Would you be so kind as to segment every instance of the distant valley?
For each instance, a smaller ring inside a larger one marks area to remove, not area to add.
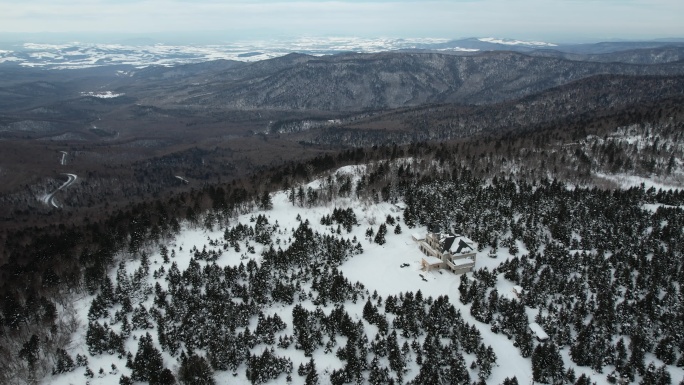
[[[457,41],[347,41],[302,42],[302,51],[316,54],[293,53],[264,60],[239,50],[242,60],[206,61],[209,57],[173,50],[106,46],[27,46],[24,61],[8,61],[10,51],[3,51],[5,60],[0,67],[0,148],[6,156],[2,169],[3,182],[0,215],[7,225],[34,212],[52,212],[39,200],[61,184],[60,172],[79,174],[79,182],[69,187],[69,196],[57,197],[64,207],[85,210],[181,190],[196,184],[238,179],[263,169],[355,147],[521,135],[545,130],[588,131],[587,126],[611,129],[653,118],[664,120],[663,113],[679,118],[684,94],[684,66],[680,60],[684,49],[679,43],[608,43],[574,46],[495,39],[468,39]],[[115,56],[126,60],[97,60],[81,69],[59,69],[53,60],[71,60],[68,51],[86,61],[85,54]],[[393,52],[324,54],[328,46],[370,51],[395,48]],[[59,166],[60,150],[70,153],[69,167]],[[138,56],[147,58],[148,62],[125,62]],[[45,66],[31,66],[28,59],[41,61]],[[161,55],[167,55],[169,62],[154,62]],[[66,50],[58,54],[38,54],[52,50]],[[178,175],[191,183],[179,183]]]

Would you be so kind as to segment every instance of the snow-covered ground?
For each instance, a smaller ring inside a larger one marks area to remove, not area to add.
[[[119,97],[125,95],[122,93],[115,93],[111,91],[105,91],[101,92],[81,92],[81,95],[85,96],[89,96],[103,99],[107,99]]]
[[[510,45],[516,45],[536,47],[555,47],[558,45],[556,44],[538,41],[526,41],[511,39],[506,39],[494,38],[488,37],[490,38],[478,38],[479,41],[497,44]]]
[[[26,43],[12,50],[0,50],[0,63],[11,62],[24,66],[63,69],[70,69],[96,67],[110,65],[132,65],[138,67],[157,65],[168,66],[224,59],[251,62],[273,58],[296,52],[314,55],[321,55],[345,52],[357,52],[370,53],[406,49],[425,48],[435,44],[445,43],[449,39],[429,38],[368,38],[346,37],[303,37],[295,39],[227,42],[222,44],[192,45],[181,45],[160,43],[144,45],[104,44],[75,42],[66,44],[52,44]]]
[[[466,322],[476,325],[481,334],[485,345],[491,345],[497,357],[497,364],[486,383],[499,384],[507,377],[516,377],[521,385],[532,381],[531,358],[521,358],[518,350],[505,335],[492,333],[489,325],[478,322],[470,315],[469,306],[459,302],[459,276],[443,271],[424,272],[420,270],[421,253],[411,234],[424,234],[427,230],[421,227],[410,229],[400,220],[402,234],[394,234],[393,226],[389,226],[384,246],[369,242],[364,235],[368,227],[376,228],[388,215],[401,218],[402,212],[398,205],[387,203],[371,204],[348,198],[341,198],[325,206],[306,208],[295,206],[289,201],[287,192],[272,193],[273,209],[245,214],[230,221],[234,225],[239,222],[248,224],[251,217],[261,214],[265,215],[271,224],[278,223],[282,229],[288,232],[307,219],[314,230],[323,233],[333,232],[337,226],[320,225],[320,218],[331,213],[336,208],[353,208],[359,223],[349,235],[342,231],[342,236],[362,240],[364,252],[343,263],[339,270],[353,283],[359,280],[371,294],[375,291],[383,297],[410,291],[421,291],[424,297],[448,296],[451,303],[460,311]],[[216,263],[221,266],[234,265],[247,262],[241,253],[209,244],[213,241],[222,241],[225,229],[217,226],[212,230],[192,228],[185,224],[180,234],[167,244],[169,251],[175,253],[174,261],[182,272],[189,266],[193,248],[223,251]],[[89,384],[117,385],[121,374],[131,375],[131,371],[125,365],[125,359],[112,355],[89,356],[85,344],[87,316],[93,296],[85,296],[74,303],[83,325],[74,336],[69,352],[73,358],[77,354],[88,355],[89,366],[95,374]],[[329,384],[329,372],[343,366],[334,354],[324,354],[322,347],[313,354],[322,384]],[[490,249],[486,248],[477,253],[476,269],[487,267],[490,271],[511,256],[506,250],[499,250],[496,258],[488,257]],[[84,368],[80,367],[73,372],[44,378],[42,384],[68,384],[85,383]],[[589,375],[599,385],[607,384],[606,375],[594,373],[589,368],[576,366],[570,361],[567,349],[560,351],[566,367],[573,367],[578,377],[583,373]],[[243,365],[236,376],[229,372],[216,371],[214,376],[218,384],[248,384]],[[267,310],[266,315],[278,314],[288,326],[286,333],[291,335],[293,306],[278,304]],[[293,361],[295,372],[300,363],[310,360],[292,346],[286,350],[276,347],[276,355],[289,357]],[[514,284],[499,275],[496,287],[500,294],[511,298]],[[364,299],[354,304],[346,303],[345,308],[354,319],[361,319]],[[138,337],[148,331],[134,330],[126,343],[126,350],[136,353]],[[163,351],[164,365],[175,372],[179,367],[178,360]],[[150,270],[156,270],[161,266],[162,258],[155,247],[150,259]],[[140,265],[140,260],[126,260],[126,270],[131,275]],[[157,281],[163,288],[169,287],[163,277],[155,278],[151,274],[147,277],[152,288]],[[405,381],[417,376],[417,364],[411,361]],[[255,243],[255,254],[246,255],[259,261],[263,246]],[[365,330],[370,341],[378,331],[374,325]],[[675,383],[684,375],[682,370],[675,368],[672,377]],[[338,170],[338,173],[357,173],[357,165]],[[305,379],[293,373],[293,384],[301,384]],[[152,295],[142,303],[148,310],[152,305]],[[283,249],[287,244],[288,235],[273,235],[282,238]],[[301,304],[310,310],[315,308],[310,300]],[[468,366],[474,359],[474,355],[464,354]],[[320,186],[323,181],[317,180],[308,185],[314,188]],[[470,369],[471,380],[477,379],[477,370]],[[116,283],[116,270],[109,273],[111,280]],[[528,308],[528,317],[533,318],[537,311]],[[264,346],[257,345],[253,352],[260,354]],[[274,383],[285,383],[285,376],[281,375]],[[518,241],[520,252],[526,253],[524,245]],[[256,320],[252,319],[251,329],[256,328]],[[156,331],[148,330],[155,340]],[[103,368],[104,374],[98,375],[99,368]],[[117,324],[111,327],[117,331]]]
[[[665,191],[670,190],[678,190],[683,188],[679,186],[660,182],[651,178],[647,178],[634,175],[624,174],[610,174],[597,172],[592,174],[598,178],[608,180],[614,182],[623,188],[638,187],[643,184],[646,189],[653,188],[657,190],[661,189]]]
[[[217,44],[201,44],[185,45],[165,43],[159,43],[139,45],[129,44],[93,43],[74,42],[62,44],[25,43],[10,50],[0,50],[0,63],[10,63],[27,67],[66,69],[86,68],[113,65],[132,65],[138,67],[144,67],[154,65],[169,66],[223,59],[250,62],[274,58],[295,52],[313,55],[324,55],[349,52],[370,53],[403,50],[421,49],[456,52],[480,52],[480,48],[449,46],[450,39],[440,38],[363,38],[343,37],[304,37],[274,40],[260,40],[229,42]],[[528,41],[486,37],[477,39],[482,44],[528,47],[557,47],[556,44],[538,41]]]

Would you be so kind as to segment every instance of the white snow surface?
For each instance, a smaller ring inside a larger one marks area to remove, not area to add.
[[[507,45],[517,45],[537,47],[554,47],[558,45],[556,44],[538,41],[526,41],[511,39],[502,39],[489,37],[487,38],[480,38],[477,40],[484,42]]]
[[[480,49],[474,48],[452,47],[454,48],[442,48],[436,50],[438,51],[450,52],[448,51],[456,52],[476,52],[480,51]]]
[[[184,45],[159,43],[144,45],[106,44],[75,42],[59,44],[26,43],[14,50],[0,51],[0,63],[7,61],[18,61],[21,66],[61,69],[71,69],[95,67],[111,65],[132,65],[140,68],[155,65],[170,66],[223,59],[250,62],[274,58],[296,52],[317,56],[345,52],[371,53],[407,49],[429,48],[433,44],[445,43],[449,39],[433,38],[369,38],[347,37],[302,37],[294,39],[227,42],[222,44]]]
[[[360,224],[348,235],[343,231],[342,236],[361,240],[365,252],[343,263],[340,270],[350,282],[360,281],[370,292],[377,291],[383,298],[404,292],[421,290],[424,297],[448,296],[450,301],[461,313],[465,321],[479,328],[485,345],[491,345],[498,357],[487,384],[501,384],[506,377],[516,376],[520,384],[532,383],[531,359],[521,357],[517,348],[502,334],[493,333],[489,325],[478,322],[470,315],[469,306],[459,302],[459,276],[446,271],[423,272],[420,268],[420,261],[423,256],[410,233],[424,234],[428,229],[421,227],[410,229],[400,220],[404,232],[396,235],[389,226],[385,245],[370,243],[365,237],[365,230],[383,223],[387,215],[401,216],[401,210],[391,203],[370,204],[342,197],[329,205],[307,208],[295,207],[288,200],[286,191],[272,193],[273,209],[268,211],[255,211],[231,220],[231,224],[250,224],[250,217],[265,214],[272,225],[277,221],[282,229],[288,231],[298,226],[297,215],[303,221],[308,219],[313,229],[321,233],[331,232],[331,228],[320,224],[320,217],[332,213],[334,208],[353,208]],[[88,382],[92,385],[117,385],[122,374],[131,375],[131,370],[125,367],[125,360],[106,354],[95,356],[88,355],[85,343],[88,311],[94,296],[85,296],[75,299],[75,306],[82,324],[78,332],[74,334],[68,351],[75,360],[76,354],[86,354],[95,377]],[[209,240],[223,240],[224,228],[216,228],[212,231],[183,224],[180,234],[167,243],[170,255],[172,250],[176,253],[174,260],[181,271],[188,268],[192,248],[223,250],[209,245]],[[329,384],[329,373],[344,366],[334,354],[324,354],[320,347],[314,354],[321,385]],[[81,367],[72,372],[44,378],[41,383],[61,385],[86,383],[85,368]],[[301,350],[294,350],[294,344],[286,350],[275,347],[276,355],[290,357],[294,364],[293,384],[302,384],[305,380],[296,373],[299,364],[309,362]],[[488,258],[489,247],[477,253],[476,269],[487,267],[490,271],[512,255],[500,248],[497,258]],[[594,373],[587,367],[577,367],[570,359],[566,350],[561,350],[565,366],[574,368],[578,377],[584,373],[599,385],[607,385],[606,375]],[[217,371],[213,374],[217,384],[248,384],[243,363],[235,378],[231,372]],[[267,316],[277,313],[289,327],[278,335],[292,334],[292,310],[294,306],[278,304],[264,312]],[[158,247],[151,248],[149,283],[153,288],[156,281],[167,290],[167,282],[162,278],[154,279],[151,273],[163,264]],[[240,259],[240,254],[228,248],[216,262],[219,266],[234,265],[248,262]],[[514,299],[512,292],[515,284],[505,279],[501,273],[498,277],[496,289],[503,295]],[[361,319],[365,298],[354,304],[347,302],[344,307],[354,319]],[[165,366],[175,372],[180,368],[177,359],[162,351]],[[128,273],[132,274],[140,265],[139,261],[124,256]],[[416,362],[410,362],[405,380],[410,380],[418,374]],[[125,348],[134,354],[137,350],[137,339],[129,338]],[[349,166],[336,172],[355,174],[365,166]],[[148,331],[156,342],[156,330],[132,331],[131,336],[137,338]],[[371,325],[366,328],[367,339],[372,340],[377,332],[377,327]],[[259,262],[263,245],[254,244],[257,253],[248,256]],[[673,380],[681,377],[684,373],[680,368],[670,367]],[[286,384],[285,374],[268,383]],[[474,355],[463,354],[468,366],[475,359]],[[142,304],[148,309],[152,306],[153,294]],[[259,355],[263,350],[265,345],[258,345],[251,351]],[[538,310],[528,309],[528,316],[532,321]],[[477,380],[477,370],[470,369],[471,380]],[[108,275],[116,284],[116,272],[114,268]],[[522,255],[528,251],[519,240],[518,245]],[[301,304],[310,310],[316,307],[309,301]],[[118,368],[116,374],[110,374],[112,363]],[[283,248],[287,247],[288,234],[280,237],[285,240]],[[257,321],[253,319],[249,329],[254,330]],[[104,368],[105,375],[99,378],[98,370]],[[314,187],[322,184],[320,180],[309,184]],[[329,305],[323,309],[327,314],[333,307]],[[120,323],[111,327],[118,332]],[[406,262],[410,267],[399,267]],[[207,261],[198,261],[203,267]]]
[[[646,210],[650,212],[656,212],[660,207],[667,208],[682,208],[682,206],[677,206],[662,204],[644,204],[642,207]]]
[[[103,99],[107,99],[119,97],[124,95],[124,93],[115,93],[111,91],[105,91],[101,92],[82,92],[81,95],[85,96],[89,96]]]
[[[294,52],[318,56],[349,52],[372,53],[401,50],[424,49],[448,52],[476,52],[481,50],[474,48],[452,47],[445,48],[439,44],[449,43],[450,39],[438,38],[364,38],[344,37],[304,37],[288,39],[227,42],[218,44],[199,44],[189,45],[165,43],[143,44],[121,44],[73,42],[61,44],[25,43],[11,50],[0,50],[0,63],[15,62],[20,66],[59,69],[72,69],[119,65],[130,65],[140,68],[151,66],[171,66],[217,60],[230,60],[251,62],[280,57]],[[556,47],[556,44],[539,41],[530,41],[484,37],[477,40],[487,43],[535,48]]]
[[[680,186],[659,182],[653,178],[648,178],[634,175],[624,174],[610,174],[598,172],[594,172],[593,175],[597,177],[615,182],[623,188],[638,187],[643,184],[646,189],[653,188],[657,190],[659,189],[666,190],[679,190],[683,188]]]

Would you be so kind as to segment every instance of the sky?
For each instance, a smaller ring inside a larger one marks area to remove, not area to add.
[[[366,1],[354,0],[319,1],[257,0],[0,0],[0,32],[20,34],[46,33],[92,36],[119,34],[138,37],[155,36],[209,36],[218,41],[225,41],[312,36],[403,37],[461,38],[470,37],[498,37],[560,42],[576,42],[620,39],[637,40],[684,37],[684,0],[453,0],[449,1],[383,0]]]

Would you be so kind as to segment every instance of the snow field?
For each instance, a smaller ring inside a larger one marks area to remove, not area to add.
[[[271,225],[278,223],[282,234],[277,232],[273,236],[279,238],[283,249],[289,246],[291,231],[299,226],[300,221],[309,221],[312,229],[322,234],[334,232],[338,225],[328,226],[319,224],[321,217],[332,213],[334,208],[353,208],[359,222],[348,235],[343,229],[341,237],[350,239],[355,236],[362,244],[364,252],[344,262],[339,269],[351,283],[361,282],[370,293],[376,291],[384,299],[389,295],[421,291],[424,298],[447,296],[466,322],[477,327],[483,337],[483,344],[492,346],[498,360],[487,383],[500,385],[505,378],[515,376],[522,385],[532,380],[531,359],[521,357],[519,351],[505,335],[492,332],[489,325],[478,322],[470,314],[470,306],[459,302],[459,277],[447,271],[424,272],[420,270],[421,254],[410,233],[424,234],[427,228],[421,227],[410,229],[400,219],[402,234],[394,234],[394,227],[389,225],[384,246],[369,242],[365,235],[366,228],[372,227],[375,231],[388,215],[401,218],[402,210],[390,203],[369,204],[350,198],[340,198],[328,205],[306,208],[295,206],[288,200],[287,192],[272,193],[273,209],[268,211],[255,211],[230,220],[230,227],[240,223],[250,225],[250,218],[261,214],[266,216]],[[180,271],[188,268],[194,248],[221,251],[222,255],[216,262],[219,266],[246,264],[249,259],[261,260],[261,253],[266,246],[250,242],[255,248],[255,254],[249,254],[244,241],[240,243],[241,253],[230,248],[222,250],[224,227],[216,227],[212,230],[189,227],[186,223],[177,237],[166,245]],[[106,354],[90,356],[85,345],[88,311],[94,296],[86,296],[75,301],[75,307],[82,325],[72,338],[73,343],[68,351],[74,359],[79,354],[88,356],[89,366],[96,375],[88,383],[107,385],[118,384],[121,373],[130,376],[131,370],[125,367],[126,359]],[[323,348],[318,348],[313,354],[321,384],[329,384],[329,375],[333,370],[342,368],[343,364],[335,355],[336,349],[345,345],[346,337],[338,336],[337,344],[332,353],[325,354]],[[296,371],[300,364],[310,361],[301,350],[296,350],[293,343],[287,350],[274,346],[276,355],[291,358],[294,368],[292,384],[303,384],[304,378],[297,375]],[[292,335],[292,311],[296,303],[292,305],[277,304],[264,310],[266,316],[277,314],[288,326],[275,336]],[[489,248],[477,253],[476,269],[487,267],[490,271],[512,256],[504,249],[499,249],[497,258],[489,258]],[[85,383],[84,368],[78,368],[73,372],[45,378],[41,383],[58,385]],[[606,373],[598,374],[585,367],[578,367],[570,360],[567,348],[560,351],[566,368],[574,368],[576,375],[586,374],[599,385],[607,384]],[[152,274],[162,266],[162,258],[156,246],[150,253],[150,273],[147,278],[151,290],[157,282],[166,290],[168,285],[163,276],[155,279]],[[217,371],[213,374],[217,384],[249,384],[242,365],[236,374],[226,371]],[[139,337],[149,332],[156,342],[156,329],[133,330],[124,347],[135,355]],[[362,310],[368,296],[364,296],[354,303],[345,303],[345,309],[355,321],[362,318]],[[496,286],[499,293],[510,298],[514,284],[499,274]],[[179,367],[178,359],[162,351],[165,366],[176,373]],[[131,275],[141,266],[139,259],[125,261],[126,271]],[[410,361],[405,379],[409,380],[417,375],[419,367],[416,362]],[[366,334],[370,342],[378,332],[377,326],[366,324]],[[149,310],[152,306],[154,295],[149,295],[142,305]],[[308,311],[317,308],[310,299],[301,303]],[[531,323],[539,310],[527,308],[527,314]],[[671,374],[675,383],[684,373],[678,368]],[[268,346],[261,344],[252,349],[252,354],[259,354]],[[463,354],[468,366],[475,360],[475,354]],[[360,170],[354,166],[337,171],[354,174]],[[468,369],[472,380],[477,379],[477,369]],[[256,330],[257,320],[254,316],[249,326],[250,330]],[[108,273],[111,280],[116,283],[116,268]],[[311,182],[307,187],[318,188],[323,180]],[[518,241],[520,255],[527,252],[522,242]],[[285,375],[281,375],[273,383],[285,383]],[[328,315],[333,308],[333,303],[322,309]],[[120,333],[120,323],[110,328]],[[110,315],[113,322],[113,313],[122,306],[116,305]],[[382,358],[381,363],[388,366],[387,358]],[[388,320],[392,324],[393,315],[387,314]],[[646,362],[656,359],[648,354]],[[210,262],[198,261],[202,267]],[[164,264],[164,268],[167,272],[171,264]],[[101,367],[105,375],[97,375]],[[418,340],[422,343],[423,335]]]

